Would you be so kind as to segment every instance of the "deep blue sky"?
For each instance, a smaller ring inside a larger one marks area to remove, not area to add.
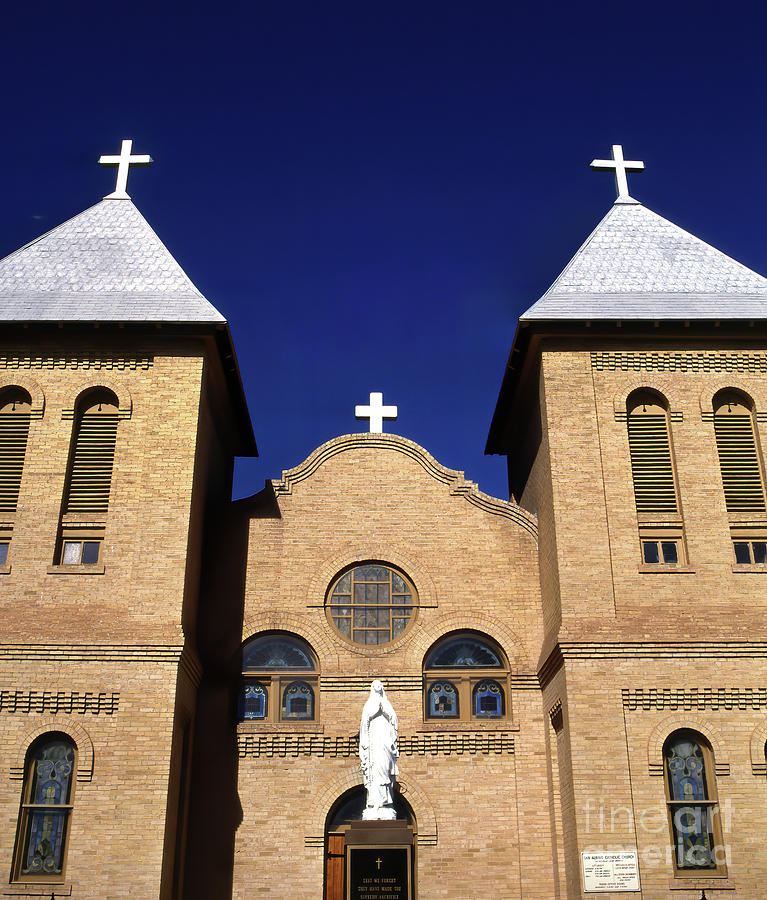
[[[360,430],[352,409],[376,389],[401,412],[387,428],[422,444],[447,466],[462,469],[488,493],[506,495],[503,459],[482,454],[517,315],[547,288],[615,198],[611,175],[592,173],[587,164],[621,142],[628,158],[643,159],[648,169],[628,181],[633,194],[647,205],[758,271],[767,272],[764,219],[767,196],[767,9],[763,3],[666,2],[662,3],[364,2],[281,0],[237,4],[101,3],[6,5],[0,51],[5,129],[0,148],[0,256],[98,201],[112,189],[114,173],[95,164],[100,153],[117,153],[122,137],[134,138],[134,152],[152,154],[155,166],[133,172],[128,188],[134,201],[199,288],[230,321],[262,457],[239,464],[236,495],[251,492],[337,434]]]

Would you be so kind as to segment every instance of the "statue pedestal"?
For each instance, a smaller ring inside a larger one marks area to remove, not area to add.
[[[412,826],[403,820],[365,820],[351,822],[345,840],[346,870],[346,900],[416,900],[414,856],[414,838]]]

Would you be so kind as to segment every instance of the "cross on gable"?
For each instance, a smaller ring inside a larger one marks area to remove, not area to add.
[[[355,417],[358,419],[370,419],[370,425],[369,429],[370,433],[383,433],[383,419],[396,419],[398,411],[396,406],[383,406],[383,394],[371,392],[369,396],[369,405],[365,406],[359,405],[355,406]]]
[[[635,172],[642,172],[645,167],[643,161],[624,161],[622,145],[612,145],[613,160],[602,160],[596,159],[591,162],[590,167],[597,171],[607,171],[614,170],[617,190],[618,200],[631,200],[628,190],[626,174],[628,171]]]
[[[117,174],[115,191],[110,194],[103,199],[130,199],[126,189],[130,165],[138,165],[145,166],[150,165],[153,161],[149,155],[131,155],[132,140],[126,139],[122,141],[120,154],[111,156],[103,155],[99,158],[99,164],[105,166],[117,166]]]

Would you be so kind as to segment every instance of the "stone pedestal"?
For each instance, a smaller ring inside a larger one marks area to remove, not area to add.
[[[404,820],[365,820],[352,822],[346,834],[346,900],[416,900],[414,846],[413,828]]]

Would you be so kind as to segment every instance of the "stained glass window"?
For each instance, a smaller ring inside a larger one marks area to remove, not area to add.
[[[455,632],[446,636],[427,653],[424,664],[424,705],[426,719],[447,718],[470,720],[506,717],[509,694],[509,666],[500,648],[486,636],[469,632]]]
[[[695,733],[683,731],[671,735],[665,746],[665,759],[670,813],[675,849],[675,861],[677,869],[717,869],[714,820],[717,813],[716,804],[711,800],[708,786],[705,753]]]
[[[414,588],[402,574],[387,566],[375,563],[357,566],[339,577],[331,588],[327,602],[332,622],[341,634],[359,645],[378,645],[388,643],[404,632],[412,616],[417,600]]]
[[[478,717],[501,717],[504,713],[504,694],[501,686],[496,680],[483,680],[474,686],[473,698],[474,715]]]
[[[318,684],[316,655],[305,640],[293,634],[272,632],[258,636],[245,644],[243,649],[242,678],[239,695],[238,713],[240,721],[260,720],[267,722],[314,720],[316,716],[316,692]]]
[[[463,635],[449,640],[439,646],[428,658],[426,664],[427,669],[433,668],[474,667],[491,668],[502,667],[502,663],[497,653],[485,642],[478,638]]]
[[[20,855],[16,868],[17,878],[62,875],[66,838],[71,810],[71,795],[75,757],[75,748],[71,741],[61,734],[36,742],[28,756],[20,825],[21,839],[19,843]]]
[[[244,647],[243,656],[243,671],[260,670],[299,669],[314,670],[315,666],[313,660],[311,651],[306,643],[295,637],[282,635],[268,635],[255,639]]]
[[[458,696],[455,686],[451,683],[446,681],[440,681],[432,684],[429,690],[428,709],[429,716],[437,718],[446,718],[457,717],[459,713]]]
[[[314,715],[314,693],[310,685],[303,681],[294,681],[285,688],[283,694],[282,719],[312,719]]]
[[[268,701],[268,697],[266,689],[261,683],[254,681],[246,681],[243,683],[240,700],[240,718],[244,720],[255,719],[263,719],[267,716]]]

